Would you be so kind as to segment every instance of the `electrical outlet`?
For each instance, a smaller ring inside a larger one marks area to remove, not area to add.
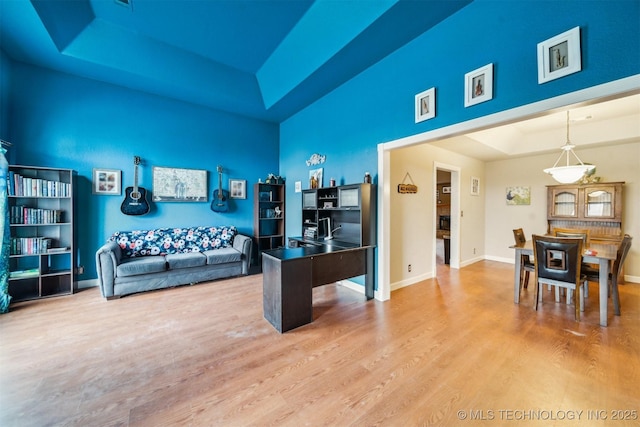
[[[412,270],[412,265],[410,264],[408,264],[408,272],[411,272]]]
[[[80,274],[78,275],[84,274],[84,266],[80,266],[76,268],[76,274]]]
[[[475,256],[476,252],[476,248],[473,248],[473,253]]]

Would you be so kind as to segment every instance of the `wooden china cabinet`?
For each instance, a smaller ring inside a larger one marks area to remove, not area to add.
[[[581,228],[590,230],[591,241],[595,241],[599,243],[618,243],[624,234],[622,225],[623,193],[624,182],[610,182],[605,183],[558,185],[548,186],[547,215],[548,228],[546,232],[551,233],[554,228]]]

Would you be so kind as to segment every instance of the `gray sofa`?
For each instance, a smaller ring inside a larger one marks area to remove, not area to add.
[[[98,278],[102,296],[111,299],[134,293],[249,274],[252,242],[251,238],[238,233],[234,226],[219,227],[165,228],[152,230],[115,232],[109,239],[96,253],[96,262]]]

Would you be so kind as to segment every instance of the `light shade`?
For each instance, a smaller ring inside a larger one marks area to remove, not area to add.
[[[580,164],[582,165],[567,166],[555,167],[544,169],[544,172],[550,174],[556,181],[560,183],[567,184],[574,183],[582,178],[588,172],[596,168],[594,165],[588,165]]]
[[[565,145],[561,147],[562,151],[561,155],[556,161],[553,167],[542,170],[551,175],[557,182],[565,184],[575,183],[588,173],[595,169],[595,165],[585,165],[575,153],[572,148],[576,147],[570,142],[569,135],[569,111],[567,111],[567,139]],[[580,164],[577,165],[570,165],[569,162],[570,152]],[[566,166],[557,166],[563,156],[566,156]]]

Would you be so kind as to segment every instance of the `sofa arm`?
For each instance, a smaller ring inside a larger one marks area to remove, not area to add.
[[[114,242],[106,242],[96,253],[96,265],[99,284],[102,296],[106,298],[114,297],[114,285],[116,274],[116,268],[120,263],[122,256],[122,252],[120,246]]]
[[[249,265],[251,261],[252,239],[246,235],[237,234],[234,238],[233,244],[233,248],[241,252],[242,254],[242,274],[246,276],[249,272]]]

